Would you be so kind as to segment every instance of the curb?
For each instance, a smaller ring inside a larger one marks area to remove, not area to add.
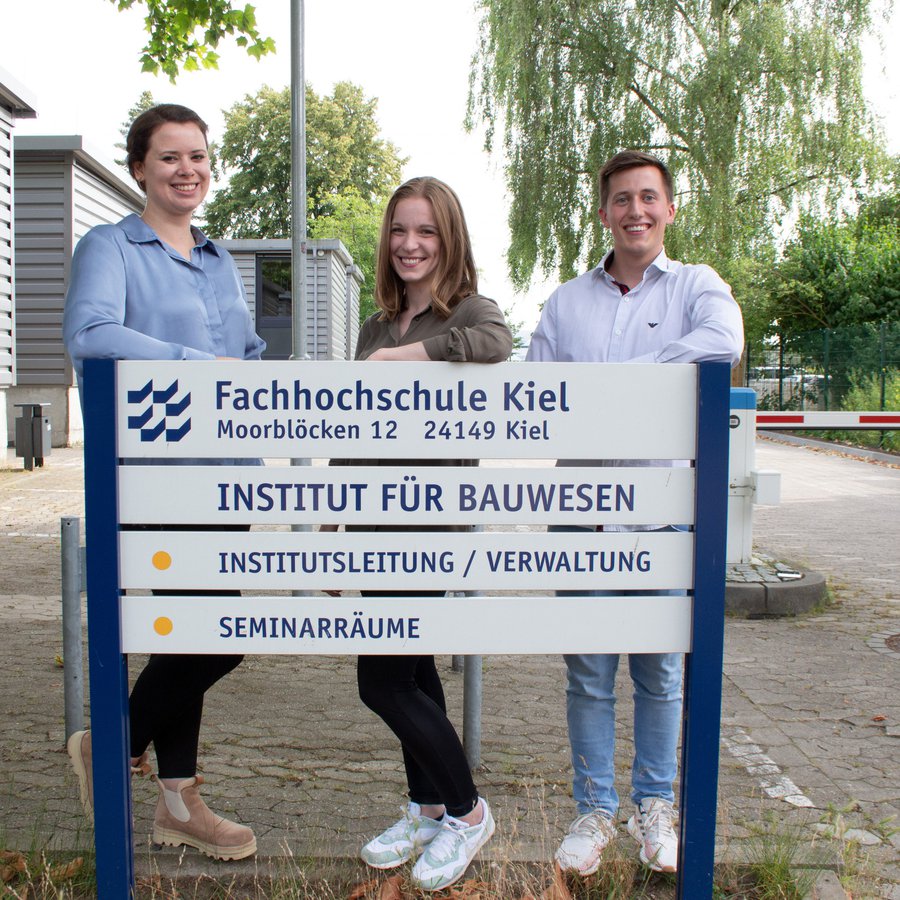
[[[229,890],[252,890],[269,882],[300,877],[305,882],[332,880],[363,883],[369,879],[387,876],[392,872],[371,870],[356,858],[337,856],[305,856],[300,861],[287,857],[254,857],[239,861],[223,862],[212,860],[201,855],[167,847],[135,856],[135,874],[137,882],[171,881],[182,887],[201,883],[227,884]],[[803,900],[848,900],[848,896],[833,869],[818,869],[815,881]],[[549,860],[516,864],[538,881],[547,879],[551,864]],[[497,865],[489,859],[478,858],[469,866],[467,878],[491,877],[486,871]],[[715,870],[719,873],[722,863],[716,861]]]
[[[787,582],[726,583],[725,608],[727,614],[748,618],[793,616],[808,612],[823,602],[827,593],[827,583],[824,575],[796,567],[803,574],[799,580]]]

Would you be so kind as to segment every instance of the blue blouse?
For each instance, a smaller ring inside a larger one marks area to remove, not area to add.
[[[96,226],[78,242],[74,253],[63,318],[63,339],[80,380],[84,358],[103,358],[150,360],[200,360],[226,356],[241,359],[259,359],[266,344],[255,332],[236,265],[230,255],[192,227],[196,242],[189,261],[161,240],[138,215],[130,215],[117,224]]]
[[[168,245],[137,215],[130,215],[117,224],[96,226],[78,242],[73,257],[63,317],[63,339],[81,384],[84,358],[152,360],[209,360],[221,356],[252,360],[259,359],[267,344],[255,332],[239,273],[232,257],[207,238],[199,229],[191,227],[196,242],[189,261]],[[260,464],[260,460],[152,459],[128,461],[142,465]]]

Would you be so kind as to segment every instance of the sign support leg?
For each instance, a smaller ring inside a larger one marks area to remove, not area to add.
[[[88,623],[97,892],[98,900],[119,900],[133,896],[134,880],[132,804],[130,779],[127,657],[121,653],[121,619],[119,583],[115,366],[111,360],[86,360],[85,365],[85,471],[87,527]]]
[[[692,627],[692,651],[686,655],[680,810],[680,830],[677,897],[681,900],[712,898],[715,845],[724,624],[725,564],[728,472],[729,368],[720,362],[699,364],[698,433],[696,467],[695,588]]]

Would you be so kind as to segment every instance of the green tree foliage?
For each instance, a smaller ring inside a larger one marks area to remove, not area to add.
[[[827,376],[827,396],[821,397],[830,408],[836,408],[848,391],[868,377],[882,379],[886,368],[900,366],[900,217],[900,192],[887,192],[862,200],[858,214],[841,222],[802,220],[795,239],[787,245],[782,258],[761,275],[762,292],[768,295],[766,310],[770,323],[767,334],[777,334],[791,363],[806,371]],[[767,341],[757,341],[749,353],[760,360]]]
[[[862,181],[881,163],[862,93],[860,38],[871,23],[870,0],[509,0],[482,0],[481,43],[473,63],[468,122],[485,121],[488,147],[495,145],[497,123],[503,131],[511,205],[510,273],[517,286],[527,285],[536,267],[570,278],[584,259],[595,265],[602,253],[602,229],[596,215],[598,168],[615,151],[628,147],[645,149],[666,159],[677,178],[679,217],[666,246],[680,258],[708,261],[723,270],[729,260],[752,255],[770,239],[772,226],[790,209],[833,206],[850,185]]]
[[[365,97],[361,88],[346,81],[336,84],[331,95],[319,96],[309,85],[306,89],[308,232],[314,238],[341,238],[365,277],[361,308],[371,310],[375,251],[382,209],[389,192],[399,183],[404,160],[394,145],[379,136],[375,99]],[[249,95],[226,111],[224,135],[216,150],[217,175],[228,178],[227,186],[218,191],[206,209],[207,226],[212,236],[243,238],[287,238],[291,232],[291,137],[290,90],[264,87],[255,95]]]
[[[888,217],[873,219],[868,212],[865,218],[861,216],[841,224],[805,222],[800,225],[797,238],[786,247],[784,257],[771,272],[770,289],[772,302],[771,311],[782,333],[788,336],[822,328],[845,328],[873,322],[900,320],[900,219]],[[891,207],[891,196],[884,196],[878,200],[887,210]],[[893,203],[897,204],[900,197],[894,196]]]
[[[258,59],[265,54],[275,51],[274,39],[259,35],[256,22],[255,7],[249,4],[241,8],[235,8],[232,0],[110,0],[121,11],[138,5],[146,8],[145,27],[150,36],[141,54],[142,71],[153,73],[161,71],[174,83],[181,66],[186,71],[217,68],[219,57],[215,50],[223,38],[233,36],[238,45],[244,47],[249,55]]]
[[[309,237],[320,239],[338,239],[348,248],[355,263],[363,274],[364,282],[361,288],[359,318],[361,323],[377,310],[374,300],[374,277],[376,254],[384,205],[383,199],[374,203],[362,197],[356,189],[349,188],[334,198],[332,214],[313,218],[309,224]]]

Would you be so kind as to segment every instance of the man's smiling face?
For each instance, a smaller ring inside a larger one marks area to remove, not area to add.
[[[654,165],[638,166],[615,173],[609,178],[609,189],[606,207],[599,210],[601,221],[612,233],[615,255],[620,258],[626,257],[631,261],[649,265],[662,250],[666,226],[674,221],[675,209],[674,203],[668,198],[662,173]]]

